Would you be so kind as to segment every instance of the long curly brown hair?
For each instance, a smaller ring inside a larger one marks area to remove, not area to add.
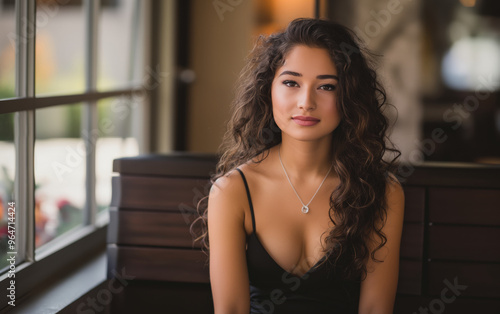
[[[327,244],[325,251],[329,254],[336,252],[338,259],[346,260],[343,274],[346,278],[357,279],[366,277],[366,262],[371,257],[376,262],[375,252],[384,246],[387,240],[382,230],[387,215],[386,186],[392,172],[396,169],[395,161],[400,155],[399,151],[386,145],[388,122],[382,111],[387,104],[385,91],[377,79],[372,60],[375,55],[358,44],[359,40],[351,30],[339,24],[326,20],[301,18],[292,21],[284,31],[265,37],[261,35],[252,51],[240,76],[235,98],[232,104],[232,114],[223,141],[220,158],[212,182],[244,163],[253,160],[258,163],[268,156],[269,149],[281,142],[281,131],[277,126],[272,115],[271,86],[277,69],[283,64],[288,52],[295,46],[300,45],[327,49],[338,71],[337,101],[342,120],[333,133],[332,143],[333,153],[333,167],[341,182],[331,195],[329,216],[334,225],[325,239]],[[201,222],[201,234],[194,241],[201,241],[204,249],[209,251],[206,202],[200,202],[198,206],[199,217],[191,227]],[[377,246],[370,255],[370,244],[375,239]],[[254,160],[258,156],[263,156],[258,160]]]

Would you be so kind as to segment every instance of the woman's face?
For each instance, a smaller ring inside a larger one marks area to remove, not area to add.
[[[284,65],[277,69],[272,85],[271,91],[273,112],[275,122],[282,131],[284,136],[290,136],[298,140],[307,141],[318,140],[331,135],[338,125],[341,119],[337,106],[337,91],[338,80],[336,67],[332,61],[327,50],[322,48],[313,48],[302,45],[297,45],[291,49],[285,58]]]

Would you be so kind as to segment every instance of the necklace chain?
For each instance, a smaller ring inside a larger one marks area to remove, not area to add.
[[[278,152],[279,156],[279,160],[281,164],[283,170],[290,185],[298,198],[302,205],[302,207],[301,211],[306,215],[309,211],[309,205],[313,200],[319,191],[328,176],[332,169],[333,165],[333,163],[331,166],[329,170],[323,180],[314,194],[310,200],[307,204],[304,204],[304,203],[294,187],[290,179],[282,161],[280,152],[281,148],[281,145]]]

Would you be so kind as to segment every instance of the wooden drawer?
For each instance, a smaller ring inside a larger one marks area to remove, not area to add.
[[[468,263],[431,261],[429,264],[429,294],[436,296],[440,295],[442,290],[447,287],[445,280],[453,284],[456,277],[458,284],[468,286],[465,290],[461,291],[462,297],[481,297],[500,298],[500,264],[496,263]]]
[[[399,293],[413,295],[420,295],[422,286],[422,261],[414,261],[402,259],[400,260],[399,275],[398,285],[397,292]]]
[[[470,224],[500,226],[500,190],[488,189],[447,188],[446,188],[429,188],[429,222],[460,224]]]
[[[134,280],[150,280],[180,282],[209,283],[209,268],[206,262],[206,256],[201,250],[191,249],[163,248],[129,247],[118,246],[114,244],[108,244],[107,250],[108,262],[108,279],[113,277],[113,270],[119,273],[123,271],[129,276],[135,276]]]
[[[147,246],[182,247],[186,248],[201,247],[198,241],[194,247],[193,238],[190,232],[190,225],[196,216],[193,213],[167,212],[136,210],[126,210],[110,208],[110,223],[108,227],[108,243],[114,243],[124,245]]]
[[[489,314],[496,314],[500,313],[500,300],[479,298],[465,298],[459,297],[450,302],[446,302],[441,301],[441,297],[431,297],[415,296],[397,295],[393,313],[399,314],[400,313],[433,313],[468,314],[474,313]],[[453,295],[446,291],[445,298],[451,298]],[[444,307],[444,311],[440,312],[439,310],[442,303]]]
[[[422,260],[423,256],[423,251],[424,225],[421,223],[408,223],[404,222],[400,251],[400,257],[403,258],[415,259]]]
[[[500,228],[490,227],[457,226],[439,225],[433,225],[429,227],[429,258],[434,259],[449,259],[467,261],[490,262],[500,262]]]
[[[408,186],[404,186],[405,202],[405,214],[404,218],[405,222],[424,222],[425,198],[425,188],[421,187]]]
[[[210,187],[210,183],[208,179],[161,177],[121,176],[112,178],[112,186],[113,192],[111,206],[119,208],[147,209],[156,210],[168,210],[184,212],[189,211],[195,211],[198,203],[204,196],[208,195]]]

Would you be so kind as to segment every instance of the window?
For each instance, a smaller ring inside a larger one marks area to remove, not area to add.
[[[0,283],[5,284],[11,268],[7,257],[15,255],[16,300],[59,269],[73,262],[88,251],[104,246],[105,228],[111,195],[112,160],[119,157],[135,155],[145,151],[146,135],[143,119],[152,79],[142,74],[155,72],[145,69],[144,33],[149,1],[131,0],[96,1],[66,0],[0,0]],[[15,246],[10,246],[9,239],[9,221],[15,221]],[[15,203],[16,216],[9,216],[9,208]],[[0,303],[0,310],[8,305],[4,297]]]

